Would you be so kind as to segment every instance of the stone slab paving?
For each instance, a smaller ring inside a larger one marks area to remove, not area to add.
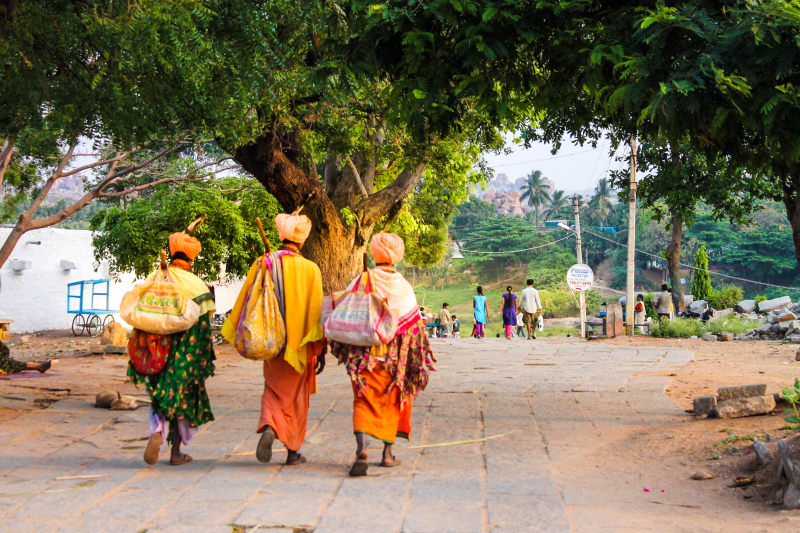
[[[310,462],[300,467],[282,467],[283,451],[276,448],[273,465],[262,465],[246,453],[254,451],[262,379],[258,365],[227,354],[220,358],[217,375],[208,384],[216,420],[204,426],[188,448],[195,462],[182,467],[170,467],[165,460],[150,468],[141,459],[146,437],[146,410],[116,412],[96,409],[84,401],[65,399],[44,410],[30,411],[0,429],[0,531],[215,532],[374,532],[594,531],[599,523],[593,517],[599,502],[596,487],[575,486],[556,466],[588,451],[587,439],[603,439],[611,426],[657,424],[682,414],[662,392],[670,380],[663,372],[678,368],[693,357],[686,350],[610,346],[579,341],[434,339],[440,368],[414,406],[412,441],[395,446],[404,464],[391,470],[372,466],[366,479],[346,477],[354,449],[351,420],[351,391],[345,371],[331,363],[320,379],[320,393],[312,398],[308,438],[302,450]],[[414,449],[410,446],[489,438],[462,445]],[[57,476],[103,475],[107,477],[58,481]],[[371,462],[380,458],[380,445],[371,447]],[[611,519],[604,528],[628,527]]]

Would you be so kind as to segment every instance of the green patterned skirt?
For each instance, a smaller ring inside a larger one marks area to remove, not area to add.
[[[25,362],[19,361],[10,357],[10,352],[8,347],[0,341],[0,375],[5,374],[11,374],[20,372],[26,369],[27,365]]]
[[[165,367],[160,373],[154,376],[141,375],[130,363],[128,369],[128,375],[135,385],[146,384],[151,399],[153,412],[172,422],[184,418],[193,428],[214,420],[204,380],[214,374],[214,354],[209,317],[205,314],[199,318],[198,322],[185,332],[172,335],[169,357]],[[171,423],[168,441],[172,442],[174,423]]]

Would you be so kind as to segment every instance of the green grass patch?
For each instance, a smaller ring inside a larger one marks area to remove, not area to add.
[[[735,334],[745,333],[761,325],[764,321],[760,320],[748,319],[735,315],[729,315],[710,320],[706,323],[704,331],[716,334],[724,332],[729,332]]]
[[[703,333],[703,324],[700,320],[685,318],[678,318],[671,320],[654,321],[651,330],[652,337],[669,338],[689,338],[695,336],[700,337]]]
[[[651,336],[666,338],[681,338],[700,337],[707,332],[718,334],[725,332],[733,333],[734,335],[744,333],[761,325],[764,321],[747,319],[733,315],[710,320],[704,324],[699,319],[677,318],[672,320],[654,321],[651,331]]]

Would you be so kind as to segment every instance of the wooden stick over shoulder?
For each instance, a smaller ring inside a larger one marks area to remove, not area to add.
[[[261,220],[257,217],[256,219],[261,238],[264,243],[267,254],[271,253],[271,249],[270,244],[266,236]]]
[[[160,267],[163,271],[167,269],[167,260],[166,253],[163,249],[160,254]]]

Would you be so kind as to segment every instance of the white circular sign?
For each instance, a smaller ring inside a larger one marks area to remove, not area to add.
[[[592,270],[587,264],[576,264],[569,268],[566,277],[567,283],[574,291],[585,291],[591,289],[594,279],[594,275]]]

